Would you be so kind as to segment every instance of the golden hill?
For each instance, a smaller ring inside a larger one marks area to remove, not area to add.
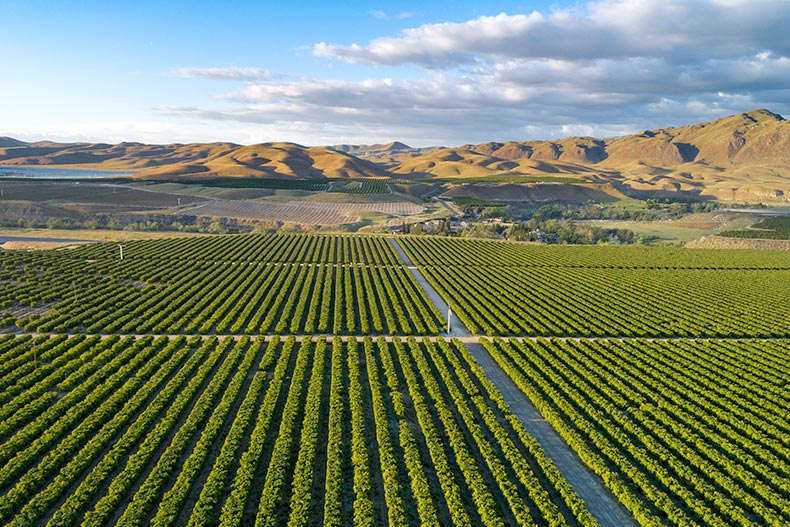
[[[640,197],[666,197],[679,193],[714,197],[725,200],[760,201],[790,201],[790,122],[766,110],[757,110],[704,123],[644,132],[619,138],[601,139],[574,137],[554,141],[491,142],[448,149],[441,149],[410,157],[390,168],[393,173],[439,177],[475,177],[514,174],[582,177],[593,182],[612,183],[621,191]]]
[[[377,165],[342,152],[325,147],[306,147],[291,143],[272,143],[244,146],[228,143],[149,145],[138,143],[121,143],[116,145],[79,143],[67,144],[45,142],[13,144],[0,148],[0,165],[57,166],[92,169],[134,171],[139,178],[167,178],[180,176],[203,177],[221,176],[236,177],[303,178],[323,178],[388,177],[388,173]]]
[[[661,197],[682,194],[707,196],[725,200],[790,202],[790,122],[766,110],[755,110],[709,122],[643,132],[623,137],[603,139],[576,137],[549,141],[493,142],[450,148],[441,147],[415,148],[399,142],[370,145],[337,145],[333,147],[306,147],[291,143],[272,143],[244,146],[228,143],[154,145],[137,143],[103,144],[37,142],[26,143],[5,137],[0,138],[0,165],[32,165],[134,171],[139,178],[160,178],[228,176],[286,178],[323,178],[390,177],[455,178],[517,175],[583,178],[592,183],[610,183],[619,191],[637,197]]]

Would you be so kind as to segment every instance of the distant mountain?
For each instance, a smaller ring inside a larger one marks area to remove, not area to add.
[[[4,137],[0,137],[0,148],[25,146],[26,143],[12,138],[2,136]]]
[[[757,110],[706,123],[649,131],[613,139],[596,139],[588,137],[572,137],[559,140],[497,143],[491,142],[454,148],[436,150],[424,159],[396,171],[407,172],[421,164],[429,164],[438,160],[477,166],[498,171],[503,168],[501,161],[516,162],[508,166],[515,171],[525,159],[541,161],[589,165],[616,168],[633,163],[664,168],[675,167],[689,163],[721,167],[736,167],[757,164],[768,164],[790,168],[790,124],[780,116],[765,110]],[[436,165],[428,173],[445,171],[443,167]]]
[[[394,167],[405,161],[444,148],[441,147],[414,148],[398,141],[386,144],[362,145],[336,145],[331,148],[351,154],[358,158],[368,160],[384,166],[390,168]]]
[[[548,175],[571,175],[592,181],[610,182],[631,195],[671,196],[679,192],[694,195],[709,195],[720,199],[790,201],[790,122],[780,116],[764,109],[749,112],[699,124],[643,132],[619,138],[602,139],[575,137],[552,141],[494,142],[440,149],[405,160],[390,169],[395,174],[443,177],[478,177],[507,174]]]
[[[24,143],[0,149],[0,165],[61,166],[114,170],[135,171],[140,178],[202,177],[221,176],[286,178],[324,178],[387,177],[388,173],[377,165],[350,155],[325,147],[306,147],[291,143],[269,143],[246,146],[228,143],[149,145],[138,143],[122,143],[115,145],[78,143],[66,144],[41,142],[37,143]]]
[[[395,152],[413,149],[411,147],[401,142],[396,141],[386,144],[360,145],[351,145],[345,144],[337,145],[330,147],[336,150],[348,153],[357,154],[362,154],[376,152]]]
[[[679,194],[710,196],[730,200],[790,201],[790,123],[781,116],[761,109],[704,123],[642,132],[624,137],[603,139],[576,137],[550,141],[490,142],[451,148],[440,147],[414,148],[400,142],[369,145],[336,145],[332,147],[306,147],[291,143],[273,143],[245,146],[228,143],[154,145],[136,143],[104,144],[36,142],[26,143],[7,137],[0,138],[0,165],[23,165],[66,166],[138,172],[138,177],[162,178],[226,176],[288,178],[420,177],[425,178],[448,178],[523,175],[582,178],[592,183],[607,183],[628,195],[660,197]]]
[[[710,166],[727,167],[749,166],[755,164],[790,167],[790,124],[781,116],[765,110],[757,110],[750,112],[727,117],[710,122],[675,128],[648,131],[611,141],[607,146],[607,163],[640,162],[652,163],[658,166],[675,166],[687,163],[697,163]]]

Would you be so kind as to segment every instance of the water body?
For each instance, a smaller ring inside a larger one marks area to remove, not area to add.
[[[790,209],[746,209],[728,208],[718,210],[725,212],[745,213],[763,215],[790,215]]]
[[[0,166],[0,177],[16,177],[50,179],[96,179],[131,176],[135,172],[123,172],[81,169],[41,167],[13,166]]]
[[[93,243],[97,240],[64,239],[62,238],[44,238],[32,237],[0,236],[0,245],[9,242],[48,242],[71,243],[84,242]]]

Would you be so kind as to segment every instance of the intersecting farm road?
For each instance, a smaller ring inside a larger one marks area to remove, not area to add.
[[[503,396],[528,433],[534,437],[565,478],[584,501],[589,511],[603,527],[620,527],[637,526],[635,519],[615,497],[600,478],[590,470],[545,419],[527,397],[493,359],[486,350],[458,319],[454,317],[449,337],[459,337]],[[440,312],[446,313],[448,308],[447,303],[428,282],[394,238],[388,238],[401,260],[417,281]]]

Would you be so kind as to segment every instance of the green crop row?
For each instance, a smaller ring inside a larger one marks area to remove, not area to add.
[[[383,522],[394,525],[596,525],[577,498],[512,416],[498,392],[486,380],[460,344],[393,340],[304,338],[298,346],[294,337],[281,341],[246,338],[149,337],[53,338],[38,342],[42,348],[54,342],[51,355],[65,358],[73,348],[86,363],[78,384],[52,373],[40,380],[62,385],[64,394],[50,416],[33,420],[2,442],[11,458],[1,468],[0,520],[6,525],[230,525],[373,525]],[[22,344],[30,344],[30,338],[14,337]]]
[[[452,268],[429,267],[424,269],[426,277],[451,305],[458,317],[472,332],[494,335],[566,336],[595,337],[614,336],[647,337],[790,337],[787,315],[790,310],[790,270],[631,269],[615,270],[611,269],[487,267],[464,266]]]
[[[434,334],[443,323],[441,316],[411,275],[400,264],[307,263],[267,261],[224,261],[213,259],[198,262],[181,259],[150,260],[141,258],[116,261],[101,259],[75,264],[74,254],[42,252],[23,264],[17,255],[0,254],[0,263],[16,277],[11,286],[0,289],[0,294],[15,304],[21,299],[41,305],[46,298],[50,302],[42,312],[20,320],[16,323],[29,331],[143,334],[311,334],[316,332],[342,334]],[[380,238],[342,237],[349,247],[357,247],[362,258],[377,262],[391,262],[392,247]],[[291,244],[299,244],[306,253],[312,253],[310,242],[331,244],[335,237],[282,237]],[[201,239],[207,255],[213,250],[215,239]],[[26,361],[24,357],[14,356],[11,361]],[[250,236],[244,239],[253,244],[256,237]]]
[[[777,389],[788,382],[787,370],[776,370],[774,365],[790,358],[786,341],[693,342],[689,341],[546,340],[506,342],[498,339],[484,342],[488,351],[589,466],[597,472],[642,525],[660,525],[666,518],[674,525],[786,525],[790,520],[790,483],[787,478],[790,458],[787,390]]]

